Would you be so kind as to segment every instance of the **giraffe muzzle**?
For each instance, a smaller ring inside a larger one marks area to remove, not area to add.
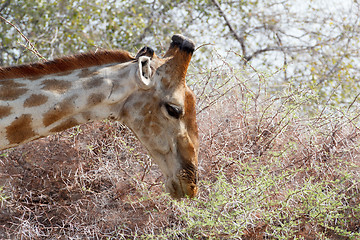
[[[186,197],[192,198],[196,196],[198,191],[198,188],[196,184],[180,178],[168,178],[165,184],[166,190],[170,195],[172,197],[176,199],[180,199]]]

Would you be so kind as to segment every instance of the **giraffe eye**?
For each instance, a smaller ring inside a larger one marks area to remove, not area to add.
[[[178,119],[181,117],[182,113],[182,108],[168,103],[165,103],[165,107],[166,109],[168,114],[172,117]]]

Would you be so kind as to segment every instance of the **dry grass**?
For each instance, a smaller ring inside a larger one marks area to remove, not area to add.
[[[359,174],[360,167],[358,115],[359,111],[357,103],[353,103],[350,109],[325,107],[309,111],[313,97],[310,89],[284,86],[281,91],[273,90],[262,74],[246,70],[241,72],[224,61],[216,68],[190,75],[191,83],[198,97],[198,118],[201,142],[200,157],[200,193],[196,200],[173,201],[164,192],[162,175],[156,166],[152,164],[143,148],[128,129],[120,124],[106,121],[88,124],[3,152],[0,158],[0,197],[1,201],[0,224],[0,238],[9,239],[106,239],[316,239],[357,239],[360,235],[360,197]]]

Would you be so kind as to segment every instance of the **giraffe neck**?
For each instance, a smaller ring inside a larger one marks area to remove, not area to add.
[[[133,61],[119,64],[109,64],[79,69],[42,76],[12,79],[0,80],[0,150],[11,147],[64,130],[73,126],[91,121],[109,118],[119,120],[122,104],[128,96],[138,89],[134,78],[135,64]]]

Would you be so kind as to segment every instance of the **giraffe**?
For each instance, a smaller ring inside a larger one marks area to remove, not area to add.
[[[42,63],[38,63],[0,68],[0,150],[10,148],[87,122],[107,119],[119,121],[128,126],[145,147],[154,161],[159,167],[165,178],[165,189],[173,198],[194,197],[198,191],[197,180],[198,152],[199,146],[194,94],[186,84],[185,77],[195,46],[191,40],[181,35],[174,35],[169,48],[162,58],[157,56],[151,48],[145,47],[138,52],[134,58],[128,52],[120,50],[103,50],[98,52],[81,54],[60,58]]]

